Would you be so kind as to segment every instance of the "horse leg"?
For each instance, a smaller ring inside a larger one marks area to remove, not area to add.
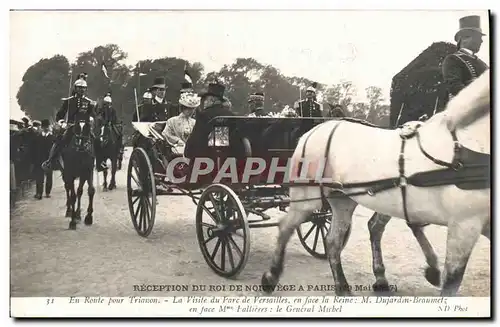
[[[116,182],[115,177],[117,169],[117,158],[118,154],[114,155],[112,160],[111,161],[112,165],[111,174],[111,178],[108,190],[112,190],[116,188]]]
[[[85,183],[85,179],[81,177],[79,179],[79,184],[77,190],[77,208],[75,212],[75,218],[80,221],[81,219],[81,198],[83,194],[83,188]]]
[[[107,177],[108,175],[107,170],[103,170],[103,180],[104,178],[103,187],[103,191],[107,191],[108,184],[107,183]]]
[[[298,227],[310,217],[314,210],[321,208],[322,200],[312,200],[301,202],[301,200],[314,199],[319,199],[320,195],[319,188],[307,187],[300,188],[295,187],[290,190],[291,201],[289,210],[287,216],[279,222],[279,233],[274,251],[272,256],[272,260],[270,270],[264,273],[261,280],[261,284],[264,292],[269,293],[273,292],[283,271],[283,266],[286,247],[289,240]]]
[[[71,187],[71,183],[65,181],[64,183],[66,194],[67,199],[66,204],[67,208],[66,212],[65,217],[71,218],[73,213],[72,198]]]
[[[69,224],[69,229],[74,230],[76,230],[76,226],[77,222],[75,214],[75,212],[76,194],[74,188],[74,178],[70,183],[69,181],[71,203],[70,205],[72,209],[71,212],[71,220]]]
[[[477,241],[483,229],[484,223],[482,217],[477,217],[461,220],[463,221],[455,221],[451,220],[448,226],[446,256],[444,268],[444,274],[441,293],[441,297],[455,296],[461,284],[468,260]]]
[[[432,246],[425,235],[421,226],[410,226],[410,227],[422,250],[426,259],[428,266],[425,270],[425,277],[429,283],[437,287],[441,286],[440,285],[440,270],[438,264],[438,259],[436,254]]]
[[[387,223],[391,220],[391,216],[384,215],[379,213],[375,212],[368,222],[368,228],[370,236],[370,240],[372,253],[372,265],[373,273],[375,277],[376,281],[373,285],[373,290],[376,292],[385,292],[389,291],[389,285],[387,279],[385,275],[385,269],[381,245],[381,240]]]
[[[327,199],[332,210],[332,219],[330,229],[326,237],[326,249],[328,254],[328,258],[334,279],[336,295],[351,295],[352,293],[343,271],[341,260],[341,253],[345,245],[346,235],[351,227],[352,217],[354,211],[357,205],[358,204],[348,197],[336,198],[329,196]]]
[[[93,184],[93,171],[91,171],[89,175],[90,175],[87,181],[88,185],[88,192],[89,202],[88,204],[87,213],[85,217],[84,223],[88,226],[93,224],[93,200],[95,193],[95,188]]]

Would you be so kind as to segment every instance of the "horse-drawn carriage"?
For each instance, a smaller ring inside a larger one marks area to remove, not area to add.
[[[196,228],[199,245],[206,262],[217,274],[227,277],[235,276],[242,271],[248,259],[250,244],[249,229],[278,226],[279,222],[270,222],[271,218],[265,211],[275,208],[285,212],[290,202],[288,186],[284,183],[287,165],[300,137],[314,127],[330,119],[326,118],[274,118],[218,117],[209,122],[212,127],[206,158],[196,158],[191,162],[180,152],[176,152],[152,126],[163,123],[133,123],[134,127],[146,141],[135,147],[130,157],[127,180],[128,202],[133,225],[140,236],[147,237],[151,232],[155,223],[157,195],[188,195],[197,206],[196,215]],[[319,258],[326,258],[325,239],[332,216],[327,203],[323,209],[314,213],[297,231],[301,243],[310,254]]]

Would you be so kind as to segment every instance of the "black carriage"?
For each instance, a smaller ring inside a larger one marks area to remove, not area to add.
[[[217,274],[227,277],[234,277],[242,271],[248,259],[250,244],[249,229],[278,226],[279,222],[273,222],[266,211],[275,208],[285,213],[290,202],[289,195],[289,187],[283,184],[284,172],[276,174],[275,178],[270,178],[268,169],[245,180],[240,174],[250,158],[259,158],[268,164],[274,159],[283,169],[291,156],[300,137],[315,126],[324,122],[330,118],[282,118],[216,117],[210,123],[213,132],[207,141],[209,145],[207,156],[215,162],[215,166],[211,173],[193,179],[192,163],[183,162],[183,155],[165,142],[159,133],[145,123],[133,124],[149,142],[136,146],[131,155],[128,168],[127,186],[129,207],[133,225],[140,236],[147,237],[152,231],[156,214],[156,197],[160,195],[188,195],[197,206],[196,215],[196,228],[199,245],[206,262]],[[309,253],[315,257],[325,259],[326,255],[325,239],[332,218],[331,210],[326,202],[323,210],[318,211],[297,230],[300,242]],[[239,153],[235,159],[238,175],[237,182],[231,178],[215,179],[226,161],[235,155],[235,151]],[[166,172],[164,161],[174,163],[177,157],[178,164],[168,168],[170,174]],[[181,182],[173,182],[167,176],[177,179],[186,178]],[[216,258],[220,248],[220,259]],[[242,153],[234,149],[243,149]]]

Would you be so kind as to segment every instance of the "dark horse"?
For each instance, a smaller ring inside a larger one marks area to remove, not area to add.
[[[116,182],[115,177],[119,160],[121,154],[122,142],[121,130],[122,124],[114,124],[110,122],[99,124],[99,136],[96,142],[96,152],[98,171],[103,168],[98,167],[100,163],[105,163],[109,158],[112,166],[111,169],[111,179],[108,187],[107,178],[108,172],[106,168],[102,170],[104,179],[103,186],[103,191],[116,189]]]
[[[68,146],[63,149],[62,156],[64,166],[62,170],[62,176],[65,186],[67,197],[67,206],[66,217],[72,217],[68,228],[75,230],[77,222],[81,220],[81,199],[85,182],[88,184],[88,190],[89,202],[87,210],[87,214],[84,221],[85,225],[92,225],[93,221],[93,200],[95,192],[95,188],[93,184],[94,157],[93,150],[93,139],[90,122],[80,121],[73,125],[73,135]],[[78,178],[79,184],[75,194],[74,182]]]

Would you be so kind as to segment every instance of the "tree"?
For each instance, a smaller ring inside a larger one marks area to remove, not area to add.
[[[48,119],[55,116],[55,114],[61,105],[61,98],[68,96],[69,88],[69,63],[66,57],[60,55],[56,55],[49,59],[42,59],[35,64],[28,68],[22,79],[23,83],[20,88],[16,97],[21,110],[25,112],[34,119]]]

